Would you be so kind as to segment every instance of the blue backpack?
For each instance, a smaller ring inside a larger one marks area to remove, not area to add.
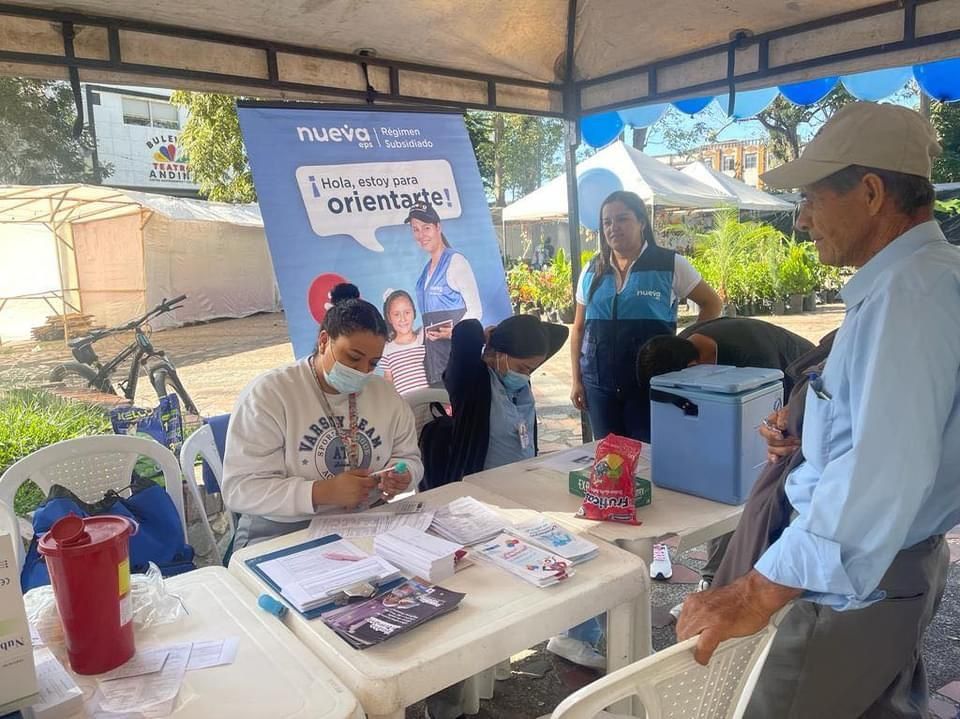
[[[69,490],[59,485],[52,486],[47,499],[40,504],[33,516],[34,536],[28,549],[21,575],[21,584],[23,591],[50,583],[47,567],[37,548],[38,539],[59,519],[71,513],[83,517],[107,514],[121,516],[134,520],[138,525],[138,531],[130,537],[130,565],[132,573],[145,573],[151,561],[159,567],[163,576],[171,576],[195,569],[193,548],[184,542],[184,533],[178,512],[165,489],[154,481],[134,475],[131,485],[132,496],[125,498],[111,490],[99,502],[92,504],[85,503]]]

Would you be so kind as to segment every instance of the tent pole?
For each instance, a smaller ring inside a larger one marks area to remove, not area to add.
[[[581,271],[581,243],[576,165],[576,150],[579,144],[579,121],[569,119],[566,123],[565,156],[566,178],[567,182],[568,228],[572,282],[571,292],[575,302],[577,284]],[[592,434],[587,414],[581,411],[581,434],[583,442],[588,442],[592,440]]]

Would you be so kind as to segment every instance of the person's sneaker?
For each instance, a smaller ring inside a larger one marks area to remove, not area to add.
[[[698,583],[696,591],[701,592],[710,589],[712,582],[711,580],[701,578]]]
[[[602,671],[606,668],[606,658],[586,642],[562,635],[551,637],[547,644],[546,650],[575,664]]]
[[[653,560],[650,566],[650,575],[651,579],[667,580],[672,577],[672,566],[667,545],[661,543],[653,544]]]

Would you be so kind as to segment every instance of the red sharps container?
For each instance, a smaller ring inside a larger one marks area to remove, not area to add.
[[[135,653],[132,617],[132,600],[130,590],[129,539],[134,525],[124,517],[106,515],[83,518],[70,514],[56,521],[38,542],[38,550],[45,558],[64,631],[70,665],[76,673],[86,675],[104,673],[124,663]]]

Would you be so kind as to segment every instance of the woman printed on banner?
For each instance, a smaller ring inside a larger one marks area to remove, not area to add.
[[[386,342],[387,327],[377,308],[360,298],[356,286],[340,283],[331,293],[332,304],[323,320],[313,355],[256,377],[240,395],[230,421],[227,435],[222,490],[226,507],[240,514],[235,541],[237,548],[306,528],[313,516],[323,513],[366,508],[391,498],[419,482],[423,473],[413,411],[385,379],[374,374]],[[394,467],[403,461],[406,472],[389,471],[374,477],[378,471]]]
[[[399,394],[404,394],[420,389],[428,387],[425,368],[425,346],[422,328],[414,328],[417,315],[413,299],[410,294],[404,290],[388,290],[385,294],[383,313],[388,329],[388,338],[379,367],[383,369],[384,377],[393,384]]]
[[[425,370],[428,384],[433,387],[443,387],[442,376],[451,352],[451,341],[453,326],[464,319],[482,320],[482,307],[477,282],[473,271],[463,254],[452,248],[442,231],[439,215],[431,204],[421,201],[411,208],[405,222],[411,225],[414,240],[430,257],[417,282],[417,303],[421,311],[425,340]]]

